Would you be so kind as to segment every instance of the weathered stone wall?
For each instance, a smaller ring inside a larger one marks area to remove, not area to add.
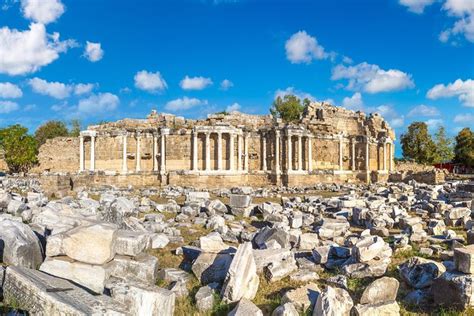
[[[47,171],[54,172],[75,172],[78,170],[79,158],[79,139],[76,137],[59,137],[47,140],[46,143],[39,148],[38,159],[39,164],[32,169],[31,172],[35,173]]]

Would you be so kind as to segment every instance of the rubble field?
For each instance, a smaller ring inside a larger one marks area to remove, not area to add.
[[[0,176],[0,314],[9,310],[26,311],[33,315],[285,315],[474,315],[474,182],[451,181],[441,185],[428,185],[415,182],[364,185],[356,184],[322,184],[304,188],[271,187],[265,188],[240,187],[205,191],[187,187],[171,187],[136,189],[107,187],[83,190],[60,199],[48,198],[36,182]]]

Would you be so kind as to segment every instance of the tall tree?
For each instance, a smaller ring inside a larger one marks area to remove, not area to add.
[[[279,118],[286,122],[290,122],[298,120],[301,116],[305,107],[301,103],[300,99],[293,95],[285,95],[282,99],[279,95],[273,103],[272,107],[270,111],[273,116]]]
[[[37,144],[35,138],[29,135],[28,134],[28,129],[18,124],[0,130],[0,147],[4,152],[5,160],[11,172],[27,172],[37,161]]]
[[[456,142],[454,151],[455,153],[455,161],[466,165],[474,168],[474,133],[470,129],[466,127],[459,132],[455,139]]]
[[[409,125],[406,133],[401,135],[401,141],[403,153],[403,157],[412,159],[418,163],[429,164],[433,163],[435,157],[436,151],[436,147],[428,131],[426,123],[422,122],[414,122]]]
[[[444,127],[440,126],[435,134],[435,139],[436,151],[434,161],[435,163],[450,162],[454,157],[453,140],[446,135],[446,131]]]
[[[51,139],[57,137],[64,136],[68,136],[69,132],[66,126],[63,122],[59,121],[52,120],[47,122],[39,127],[37,129],[35,133],[35,138],[39,146],[45,143],[47,139]]]
[[[69,131],[69,136],[73,137],[77,137],[80,135],[81,127],[81,122],[77,119],[75,119],[71,121],[71,127]]]

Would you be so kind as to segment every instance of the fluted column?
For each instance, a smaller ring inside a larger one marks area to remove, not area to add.
[[[234,135],[232,131],[229,135],[229,169],[233,171],[234,169],[235,171],[234,160]]]
[[[339,137],[339,170],[343,170],[343,138],[341,134]]]
[[[91,136],[91,142],[90,159],[90,171],[94,171],[95,169],[95,136]]]
[[[169,130],[167,129],[161,129],[161,133],[160,140],[161,141],[160,146],[160,174],[162,175],[166,174],[166,137],[169,133]]]
[[[141,170],[141,136],[140,132],[137,132],[136,135],[136,166],[135,170],[136,172],[140,172]]]
[[[249,168],[249,157],[248,150],[249,136],[247,132],[244,136],[244,168],[245,172],[248,172]]]
[[[263,135],[262,138],[262,170],[265,171],[267,170],[267,158],[266,141],[266,135]]]
[[[155,133],[153,133],[153,153],[152,157],[153,161],[153,171],[156,172],[158,171],[158,145],[157,134]]]
[[[222,132],[218,132],[217,134],[218,136],[217,153],[217,158],[218,156],[217,163],[217,168],[218,170],[222,170]]]
[[[369,138],[366,138],[366,147],[365,164],[365,168],[368,173],[370,170],[370,147]]]
[[[206,171],[210,171],[210,132],[206,132],[205,137],[206,135],[205,142],[205,169]]]
[[[122,151],[122,173],[127,173],[128,169],[127,162],[127,133],[125,132],[123,136],[122,135],[123,139],[122,144],[123,142]]]
[[[80,164],[79,171],[82,172],[83,172],[85,168],[84,167],[84,136],[81,135],[79,138],[80,142]]]
[[[197,171],[198,169],[198,133],[197,131],[193,131],[193,141],[192,139],[193,145],[192,153],[193,159],[192,167],[194,171]]]
[[[385,141],[383,144],[383,171],[386,171],[386,147],[387,143]]]
[[[274,165],[275,169],[275,173],[280,173],[280,132],[281,131],[277,130],[275,132],[275,160]]]
[[[313,168],[312,167],[312,136],[308,136],[307,138],[308,148],[308,172],[311,172]]]
[[[392,142],[390,142],[390,146],[389,161],[389,171],[392,172],[393,170],[393,164],[394,148],[394,143]]]
[[[237,170],[241,170],[243,169],[242,160],[242,135],[237,135],[237,145],[238,149],[237,164]]]
[[[355,148],[355,143],[356,139],[354,136],[351,141],[351,158],[352,165],[351,163],[352,169],[352,171],[355,171],[356,169],[356,165]]]
[[[302,136],[300,135],[298,135],[298,170],[301,171],[303,166],[302,165]]]
[[[287,162],[287,169],[288,171],[292,171],[293,170],[293,166],[292,147],[292,136],[290,132],[288,130],[287,141]]]

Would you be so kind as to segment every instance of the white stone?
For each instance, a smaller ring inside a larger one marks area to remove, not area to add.
[[[323,316],[336,315],[341,316],[350,315],[350,312],[353,306],[353,302],[351,297],[347,291],[343,289],[329,286],[318,296],[313,312],[313,316]]]

